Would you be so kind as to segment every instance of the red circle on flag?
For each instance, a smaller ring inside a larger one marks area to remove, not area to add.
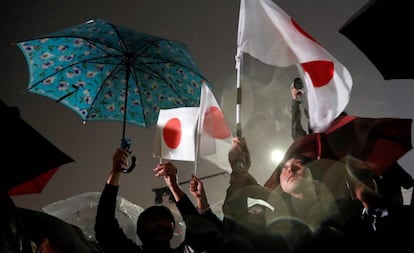
[[[334,63],[331,61],[325,61],[319,60],[321,61],[314,61],[302,63],[301,65],[304,71],[308,73],[312,81],[313,86],[316,87],[322,87],[329,84],[333,79],[334,73]]]
[[[211,106],[206,110],[205,115],[203,126],[204,131],[205,131],[211,136],[217,139],[225,139],[231,136],[231,133],[226,123],[224,116],[222,112],[219,108],[215,106]]]
[[[173,118],[169,120],[168,120],[164,126],[163,131],[163,138],[165,143],[169,148],[173,149],[177,148],[180,144],[182,135],[181,121],[177,118]]]

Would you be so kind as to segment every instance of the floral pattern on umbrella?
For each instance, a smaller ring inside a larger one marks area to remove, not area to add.
[[[158,115],[160,109],[164,109],[187,106],[198,106],[202,83],[210,85],[204,77],[189,52],[187,47],[182,43],[154,36],[116,25],[97,19],[47,35],[17,43],[18,47],[22,50],[29,67],[30,79],[28,91],[48,97],[67,106],[78,114],[84,121],[93,120],[116,120],[131,123],[143,127],[147,127],[156,123]]]

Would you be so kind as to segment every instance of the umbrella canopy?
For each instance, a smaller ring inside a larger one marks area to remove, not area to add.
[[[16,208],[19,216],[23,223],[23,228],[25,233],[28,234],[29,238],[38,245],[40,245],[43,238],[52,238],[59,241],[63,244],[71,245],[73,248],[73,252],[82,253],[101,253],[102,251],[96,242],[88,238],[79,227],[46,213],[35,210],[23,208]]]
[[[359,48],[377,68],[385,80],[396,79],[410,79],[414,78],[414,71],[411,65],[406,63],[405,59],[413,59],[414,55],[414,49],[412,46],[414,43],[414,38],[410,35],[412,20],[412,9],[409,1],[401,0],[371,0],[365,5],[340,28],[339,32],[345,36]]]
[[[361,161],[360,167],[364,167],[372,171],[377,175],[381,175],[406,153],[412,149],[411,127],[412,123],[412,119],[398,118],[368,118],[346,115],[339,118],[323,133],[315,133],[307,135],[294,141],[288,149],[285,155],[285,159],[281,162],[267,181],[265,185],[273,188],[276,181],[277,172],[288,158],[295,154],[301,154],[306,155],[315,159],[328,159],[334,161],[341,161],[345,162],[350,158]]]
[[[80,228],[89,240],[95,240],[95,234],[94,229],[97,207],[99,203],[100,193],[98,192],[87,192],[81,194],[75,195],[63,200],[59,200],[42,207],[42,210],[48,214],[74,225]],[[118,196],[116,204],[116,216],[121,226],[125,231],[127,235],[131,240],[136,241],[138,240],[136,233],[136,222],[140,213],[145,210],[141,207],[129,201],[122,197]]]
[[[80,228],[88,240],[96,241],[94,228],[97,209],[101,193],[99,192],[87,192],[72,196],[66,199],[54,202],[42,207],[42,210],[48,214]],[[141,242],[136,233],[137,220],[139,216],[145,209],[120,196],[117,196],[115,215],[121,227],[124,231],[128,238],[141,245]],[[172,241],[172,245],[177,246],[183,241],[185,233],[185,225],[179,215],[175,215],[175,219],[178,221]]]
[[[19,184],[10,189],[9,188],[8,194],[11,196],[22,195],[34,193],[41,193],[46,186],[46,185],[52,177],[56,172],[58,168],[59,167],[56,167],[42,173],[37,176]]]
[[[0,187],[7,190],[10,195],[17,195],[35,193],[40,193],[58,168],[63,165],[75,161],[63,152],[21,118],[17,107],[10,107],[0,100],[0,111],[4,122],[1,137],[4,147],[2,153],[2,162],[4,167],[0,181]]]
[[[205,83],[211,86],[204,77],[184,44],[133,30],[97,19],[47,35],[17,43],[18,47],[22,50],[30,70],[30,79],[28,91],[48,97],[68,107],[77,113],[84,121],[91,120],[114,120],[123,122],[122,140],[125,138],[125,122],[131,123],[143,127],[147,127],[156,124],[160,109],[165,109],[188,106],[198,106],[201,90],[201,85]]]

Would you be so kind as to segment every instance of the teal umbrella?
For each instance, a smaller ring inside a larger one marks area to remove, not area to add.
[[[131,123],[146,128],[156,123],[160,109],[165,109],[190,106],[199,106],[199,102],[202,83],[210,85],[197,66],[186,45],[179,42],[154,36],[97,19],[37,38],[31,39],[17,43],[26,58],[30,73],[30,79],[28,91],[48,97],[68,107],[78,114],[85,122],[91,120],[114,120],[123,122],[122,144],[126,149],[131,144],[125,136],[125,123]]]

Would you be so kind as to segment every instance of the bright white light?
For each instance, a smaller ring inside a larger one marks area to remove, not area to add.
[[[271,153],[271,158],[272,162],[274,162],[276,164],[280,163],[282,160],[284,156],[284,152],[280,150],[273,150]]]

